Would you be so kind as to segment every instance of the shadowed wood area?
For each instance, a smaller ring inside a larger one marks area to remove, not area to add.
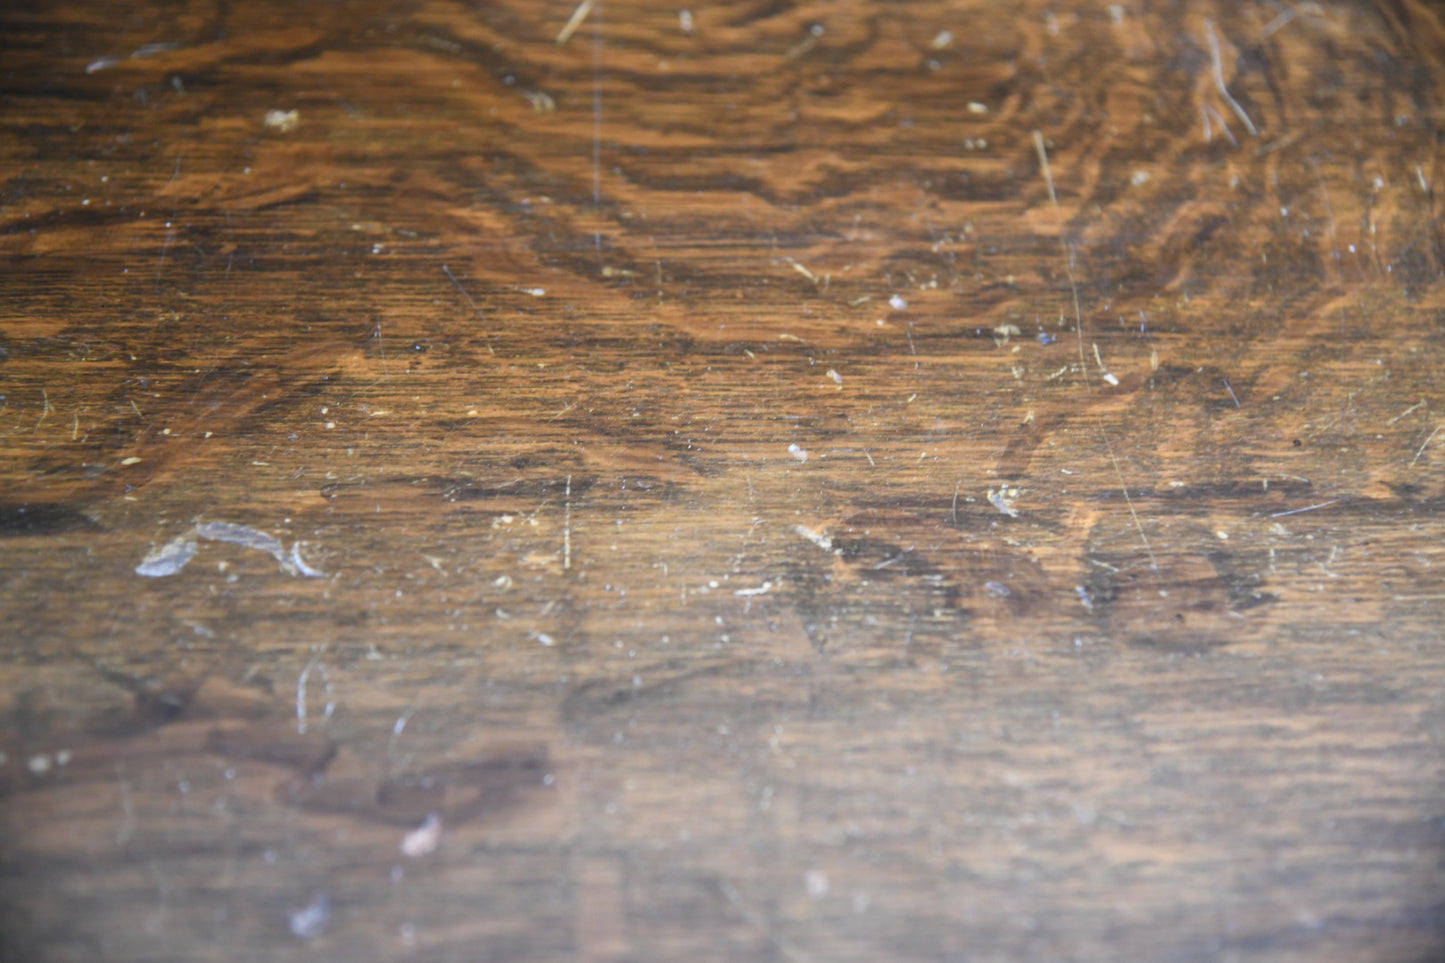
[[[1323,960],[1422,963],[1445,954],[1445,245],[1438,206],[1445,40],[1440,11],[1416,0],[1059,2],[718,0],[686,9],[624,0],[354,0],[329,4],[16,0],[0,16],[0,958],[27,961]]]

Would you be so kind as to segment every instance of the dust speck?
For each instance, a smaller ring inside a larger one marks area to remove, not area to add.
[[[434,852],[438,847],[442,830],[442,818],[434,813],[428,815],[418,827],[405,835],[400,845],[401,854],[409,858],[418,858]]]
[[[308,904],[287,914],[289,927],[293,935],[300,939],[313,939],[323,934],[329,926],[331,919],[331,908],[328,896],[323,891],[316,894]]]

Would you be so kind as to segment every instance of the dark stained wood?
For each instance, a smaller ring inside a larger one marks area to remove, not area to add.
[[[598,3],[562,44],[572,0],[149,3],[17,0],[0,13],[0,907],[0,958],[20,960],[1428,960],[1445,953],[1445,393],[1445,245],[1439,211],[1445,25],[1424,2],[819,2]]]

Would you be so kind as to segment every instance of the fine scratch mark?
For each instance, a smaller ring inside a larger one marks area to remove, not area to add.
[[[1088,384],[1087,367],[1085,356],[1081,306],[1079,298],[1077,282],[1073,272],[1073,252],[1064,240],[1062,216],[1055,189],[1043,136],[1039,130],[1035,129],[1032,134],[1051,204],[1060,223],[1059,243],[1063,254],[1066,274],[1070,284],[1076,323],[1077,348],[1081,373],[1087,387]]]
[[[169,249],[174,239],[175,231],[171,227],[171,222],[166,222],[166,232],[161,252],[159,257],[155,280],[155,284],[159,285],[162,279],[163,272]]]
[[[456,288],[465,301],[469,305],[480,320],[486,322],[487,318],[485,314],[477,303],[446,264],[442,264],[441,270]],[[489,343],[486,350],[490,353],[495,355],[495,351]]]
[[[1142,543],[1149,557],[1152,569],[1158,570],[1158,563],[1150,542],[1130,496],[1120,465],[1108,439],[1101,429],[1100,436],[1104,442],[1111,461],[1113,464],[1128,511],[1139,534]]]
[[[172,220],[167,220],[164,224],[166,232],[158,263],[155,279],[156,287],[160,284],[169,249],[175,239],[176,233],[173,224],[175,214],[172,210]],[[167,187],[177,179],[181,171],[182,162],[181,157],[177,156],[172,175],[166,184]]]
[[[559,32],[555,40],[556,45],[561,46],[565,44],[582,24],[595,5],[596,0],[583,0],[576,8],[569,19]]]
[[[1438,424],[1422,445],[1418,449],[1410,463],[1409,467],[1414,468],[1425,451],[1434,439],[1440,433],[1442,426]]]
[[[1064,242],[1062,218],[1055,191],[1043,136],[1036,128],[1032,134],[1051,203],[1060,220],[1060,245],[1064,255],[1066,274],[1070,284],[1075,315],[1080,372],[1086,391],[1092,392],[1084,350],[1084,341],[1082,315],[1077,283],[1072,266],[1073,257],[1071,248]],[[1146,532],[1133,504],[1121,467],[1103,428],[1099,427],[1098,432],[1115,470],[1127,508],[1145,550],[1149,557],[1152,568],[1157,569],[1157,560]]]
[[[1341,346],[1341,362],[1347,362],[1349,350],[1346,338],[1346,318],[1344,302],[1345,285],[1342,267],[1342,256],[1339,246],[1332,206],[1327,188],[1317,163],[1311,161],[1321,193],[1327,216],[1332,255],[1336,272],[1336,288],[1340,295],[1339,302],[1339,342]],[[1340,430],[1345,431],[1344,420],[1347,406],[1352,395],[1347,395],[1342,399],[1337,422]]]
[[[593,21],[593,40],[592,49],[593,69],[592,100],[593,114],[592,147],[592,167],[594,216],[600,217],[601,201],[601,140],[603,121],[602,80],[602,14],[600,9]],[[601,233],[594,230],[594,245],[600,263],[602,256]],[[593,4],[592,0],[585,0],[579,8],[582,17],[586,17],[586,10],[590,10]],[[579,24],[581,18],[574,14]],[[659,261],[659,274],[661,269]]]
[[[297,572],[304,577],[319,578],[326,578],[326,573],[307,564],[300,555],[300,541],[295,541],[292,546],[290,558]]]
[[[474,311],[478,317],[485,320],[486,316],[478,304],[467,291],[446,264],[442,264],[441,270],[456,288],[467,303]]]
[[[385,381],[390,381],[388,365],[384,350],[384,345],[381,322],[378,320],[373,331],[373,338],[377,341],[378,352],[382,365]]]
[[[1334,499],[1306,506],[1300,508],[1273,513],[1269,516],[1272,518],[1280,518],[1300,514],[1317,510],[1332,506],[1341,503],[1345,499]]]
[[[298,676],[296,691],[296,703],[297,733],[303,735],[307,733],[307,700],[306,691],[308,678],[313,667],[317,664],[319,656],[313,656]]]
[[[1221,55],[1218,41],[1211,18],[1204,21],[1207,41],[1209,45],[1215,84],[1218,92],[1252,136],[1258,137],[1257,129],[1242,107],[1229,92],[1224,79]]]
[[[1401,412],[1389,420],[1386,424],[1392,425],[1421,408],[1426,406],[1426,401],[1423,399]]]
[[[1201,105],[1201,113],[1203,120],[1205,144],[1211,143],[1213,138],[1210,118],[1213,117],[1218,123],[1225,136],[1233,147],[1239,147],[1238,142],[1222,116],[1212,105],[1207,103]]]
[[[572,477],[570,473],[566,478],[566,483],[564,501],[563,555],[563,566],[565,572],[571,569],[571,495]]]
[[[810,957],[773,930],[767,919],[745,901],[735,887],[725,879],[719,879],[718,884],[719,888],[726,899],[742,917],[769,941],[792,963],[810,963]]]
[[[332,686],[325,665],[320,662],[320,653],[312,656],[298,677],[296,693],[297,734],[306,735],[308,726],[307,711],[307,682],[314,667],[322,679],[326,700],[322,714],[323,721],[329,721],[332,717],[336,707],[332,697]]]
[[[130,783],[125,779],[121,763],[117,762],[115,767],[120,797],[121,808],[125,818],[123,823],[114,836],[116,846],[124,846],[132,836],[136,825],[136,819],[133,805],[130,794]]]

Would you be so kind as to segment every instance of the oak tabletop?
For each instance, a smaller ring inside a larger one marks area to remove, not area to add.
[[[1426,961],[1445,953],[1445,252],[1435,189],[1444,181],[1445,20],[1425,1],[717,0],[685,7],[618,0],[341,0],[304,4],[15,0],[0,18],[0,960],[874,961],[879,960]]]

